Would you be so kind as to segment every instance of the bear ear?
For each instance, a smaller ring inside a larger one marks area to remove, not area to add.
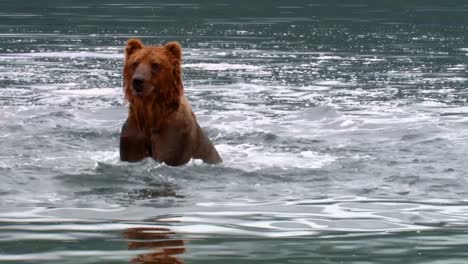
[[[143,45],[139,39],[133,38],[128,40],[127,45],[125,50],[125,54],[127,58],[133,53],[139,49],[143,48]]]
[[[182,56],[182,49],[179,43],[177,42],[170,42],[166,44],[165,47],[176,59],[181,60]]]

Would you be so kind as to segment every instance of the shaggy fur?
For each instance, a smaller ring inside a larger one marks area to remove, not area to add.
[[[170,42],[163,46],[144,46],[139,39],[129,39],[125,51],[125,62],[123,74],[124,78],[124,90],[125,98],[129,104],[128,118],[122,128],[120,144],[120,160],[133,162],[141,160],[148,156],[172,166],[177,166],[187,163],[191,158],[202,159],[205,163],[215,164],[223,161],[211,142],[200,127],[189,103],[184,95],[181,73],[182,50],[178,42]]]

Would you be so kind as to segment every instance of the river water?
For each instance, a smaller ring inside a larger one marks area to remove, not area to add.
[[[114,1],[110,3],[89,0],[77,1],[38,0],[33,2],[2,0],[0,8],[0,263],[232,263],[466,263],[468,239],[468,114],[467,61],[468,3],[461,1],[434,4],[430,1],[234,1]],[[224,164],[213,166],[192,161],[187,165],[175,168],[149,160],[134,164],[120,162],[118,152],[119,132],[128,110],[122,94],[122,65],[125,40],[136,36],[148,45],[177,40],[183,45],[185,91],[202,126],[224,159]]]

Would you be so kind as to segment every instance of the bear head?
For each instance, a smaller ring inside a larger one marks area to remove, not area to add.
[[[180,44],[176,42],[170,42],[163,46],[144,46],[140,40],[136,39],[130,39],[127,43],[125,50],[124,72],[123,73],[125,98],[132,104],[134,100],[147,101],[154,101],[161,104],[178,104],[179,99],[183,94],[183,86],[181,76],[181,70],[182,50]]]

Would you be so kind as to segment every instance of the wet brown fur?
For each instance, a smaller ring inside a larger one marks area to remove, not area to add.
[[[138,161],[148,156],[172,166],[182,165],[192,158],[202,159],[204,162],[214,164],[222,161],[218,153],[199,125],[189,103],[184,95],[181,73],[182,50],[178,42],[171,42],[163,46],[145,46],[137,39],[129,39],[125,51],[125,63],[123,73],[125,98],[129,104],[128,118],[122,128],[120,144],[120,156],[122,161]],[[134,81],[137,77],[145,80],[140,93],[136,92]]]

